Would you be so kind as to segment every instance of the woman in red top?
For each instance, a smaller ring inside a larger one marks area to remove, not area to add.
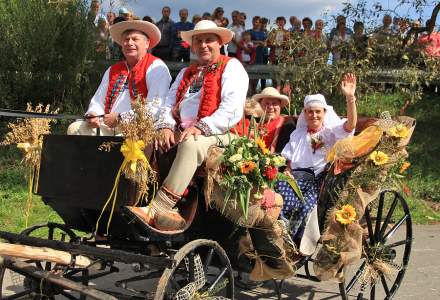
[[[259,94],[255,94],[251,99],[259,103],[263,112],[259,124],[259,134],[264,140],[266,145],[270,150],[272,152],[280,153],[289,140],[291,132],[295,129],[296,123],[293,117],[289,116],[281,115],[281,110],[289,104],[289,98],[286,96],[279,93],[278,90],[272,87],[267,87]],[[244,127],[242,121],[231,131],[239,135],[243,135],[249,133],[249,120],[245,118],[245,124]],[[251,129],[251,135],[253,133]],[[259,116],[260,112],[257,113]]]

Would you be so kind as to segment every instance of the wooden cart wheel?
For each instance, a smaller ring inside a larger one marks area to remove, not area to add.
[[[345,269],[345,282],[339,284],[340,291],[342,299],[368,299],[372,300],[377,299],[392,299],[400,286],[407,268],[410,256],[412,241],[412,222],[408,206],[404,198],[398,192],[387,190],[380,193],[378,200],[371,203],[366,209],[363,221],[368,232],[368,236],[364,241],[364,253],[362,261],[355,267],[350,267]],[[376,281],[369,281],[363,280],[364,276],[374,262],[386,262],[387,275],[380,270],[384,268],[374,268],[377,272]]]
[[[233,271],[228,257],[226,253],[217,242],[211,240],[199,239],[191,242],[182,247],[174,256],[176,264],[173,268],[165,269],[158,283],[154,299],[156,300],[175,299],[181,300],[186,299],[197,299],[197,297],[205,299],[234,299],[234,282]]]
[[[79,296],[74,296],[69,292],[64,291],[60,288],[49,283],[41,282],[31,277],[22,275],[4,267],[0,267],[0,299],[4,300],[17,299],[21,299],[48,300],[55,299],[55,295],[61,294],[70,299],[86,299]],[[43,238],[44,237],[50,240],[56,240],[68,242],[76,240],[77,236],[73,231],[62,224],[52,223],[31,226],[20,233],[27,236]],[[57,272],[55,264],[43,261],[28,260],[26,262],[34,265],[43,270]]]

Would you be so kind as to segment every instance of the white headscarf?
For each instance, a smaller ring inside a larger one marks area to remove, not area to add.
[[[307,122],[305,116],[304,109],[305,109],[311,106],[318,106],[324,108],[326,112],[324,118],[323,122],[323,126],[330,127],[334,127],[339,125],[345,122],[345,120],[341,119],[335,112],[332,106],[327,105],[325,98],[322,94],[312,94],[314,95],[309,95],[304,98],[304,107],[301,113],[298,118],[296,128],[298,129],[303,128],[307,128]]]

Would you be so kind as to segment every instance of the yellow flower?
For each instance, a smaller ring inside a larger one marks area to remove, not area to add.
[[[126,139],[128,140],[125,140],[120,150],[124,156],[124,163],[129,163],[131,171],[136,172],[137,162],[138,160],[145,161],[146,163],[147,160],[143,151],[144,147],[145,147],[144,142],[140,140],[136,141],[130,139]]]
[[[393,137],[400,138],[404,138],[408,137],[409,133],[409,132],[408,128],[404,125],[403,124],[399,124],[393,127],[389,130],[389,134]]]
[[[356,212],[354,207],[348,204],[343,206],[341,206],[343,207],[335,212],[336,221],[344,225],[352,224],[351,223],[356,220]]]
[[[373,162],[376,165],[382,165],[387,163],[389,159],[388,155],[385,153],[381,151],[373,151],[370,155],[369,157]]]
[[[264,140],[260,138],[259,137],[256,141],[257,144],[261,150],[264,155],[269,154],[270,151],[269,150],[266,145]]]
[[[400,174],[404,173],[411,165],[411,163],[407,161],[405,161],[402,165],[399,171]]]
[[[256,166],[256,164],[252,161],[245,161],[247,162],[242,162],[240,166],[240,170],[242,174],[248,174],[254,170]]]

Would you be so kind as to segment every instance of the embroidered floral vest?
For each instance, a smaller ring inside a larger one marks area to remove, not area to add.
[[[148,53],[130,70],[129,70],[125,61],[119,62],[111,66],[109,74],[109,83],[106,95],[104,110],[106,114],[110,113],[114,103],[124,87],[125,82],[128,81],[128,84],[131,101],[135,100],[138,95],[141,95],[142,99],[146,98],[148,92],[148,88],[146,84],[146,72],[150,66],[150,65],[158,58]]]
[[[206,72],[204,76],[200,99],[199,109],[197,117],[197,120],[213,114],[219,107],[221,100],[221,85],[222,75],[230,58],[221,54],[219,58],[215,63],[208,66],[205,72]],[[180,124],[179,106],[182,101],[199,69],[197,64],[191,64],[185,71],[176,93],[176,102],[172,111],[174,119]]]

